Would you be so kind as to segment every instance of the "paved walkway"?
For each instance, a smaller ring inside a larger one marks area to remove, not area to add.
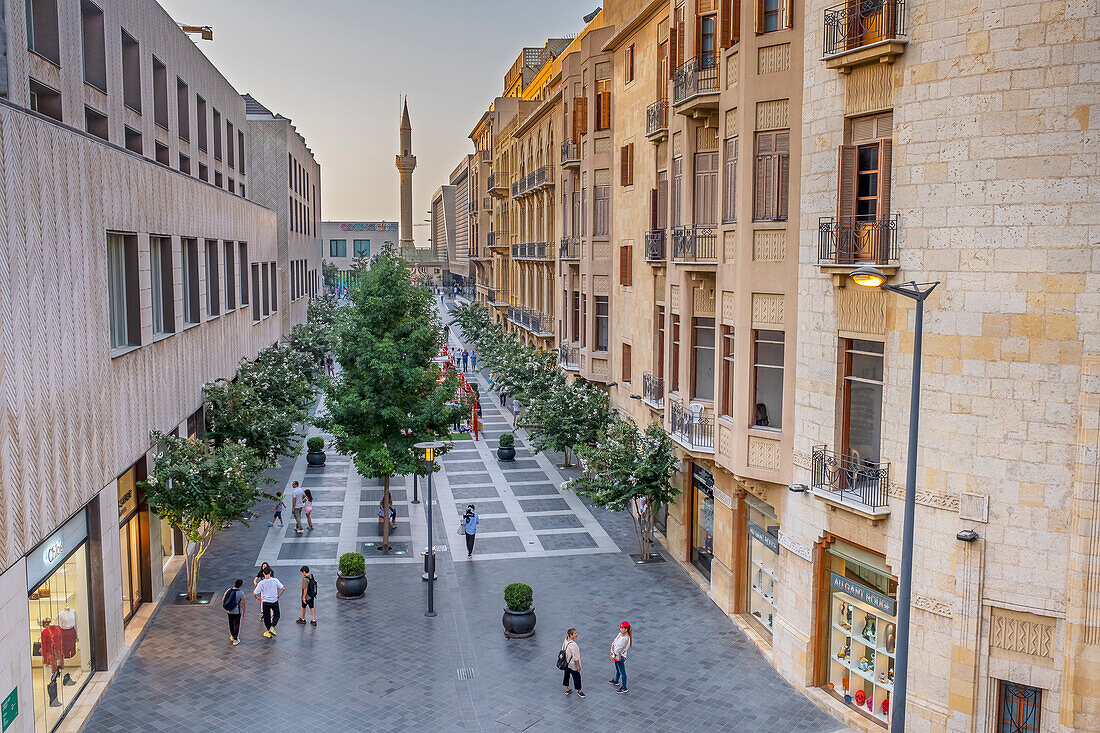
[[[412,552],[383,558],[369,543],[377,541],[377,504],[381,489],[355,475],[345,458],[331,455],[324,470],[306,469],[303,456],[283,466],[279,482],[302,481],[316,496],[313,535],[295,536],[292,528],[267,528],[265,516],[248,527],[235,526],[217,538],[203,565],[201,587],[219,593],[237,577],[251,579],[261,558],[271,561],[287,588],[278,638],[264,639],[256,604],[248,605],[240,647],[229,646],[225,615],[219,607],[162,606],[90,722],[88,731],[409,731],[592,732],[834,731],[843,729],[786,683],[675,563],[636,566],[627,555],[636,549],[630,520],[554,489],[563,478],[554,455],[531,456],[520,436],[514,467],[495,462],[495,440],[458,444],[436,476],[439,577],[435,595],[437,618],[425,618],[426,584],[420,580],[419,551],[426,544],[424,503],[409,505],[408,484],[394,489],[400,515],[394,543],[407,542]],[[527,581],[534,589],[538,633],[529,640],[506,640],[501,628],[502,588],[512,581]],[[341,602],[335,598],[335,557],[354,546],[367,548],[369,585],[365,599]],[[586,699],[565,695],[554,661],[566,627],[579,628]],[[635,626],[635,647],[629,656],[630,694],[618,696],[606,681],[612,670],[606,651],[624,617]],[[321,587],[317,627],[295,625],[300,563],[314,567]],[[459,510],[475,502],[483,519],[472,562],[466,559],[464,539],[456,534]],[[486,403],[484,415],[490,435],[500,434],[510,419]]]

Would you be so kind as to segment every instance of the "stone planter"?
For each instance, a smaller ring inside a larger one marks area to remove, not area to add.
[[[505,607],[502,619],[506,638],[528,638],[534,635],[536,618],[533,607],[523,611],[513,611]]]
[[[511,462],[515,460],[515,456],[516,454],[514,446],[498,446],[497,451],[498,460],[504,462]]]
[[[323,451],[308,451],[306,456],[308,466],[324,466],[326,462],[326,453]]]
[[[337,595],[338,599],[353,599],[362,597],[365,593],[368,583],[366,575],[350,576],[339,574],[336,581]]]

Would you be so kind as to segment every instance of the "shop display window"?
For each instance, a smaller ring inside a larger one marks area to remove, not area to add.
[[[693,564],[709,579],[713,555],[714,509],[713,486],[713,475],[708,471],[697,464],[693,466],[692,477],[695,510],[693,522],[691,559]]]
[[[746,496],[747,542],[747,561],[748,581],[747,614],[768,633],[772,631],[776,606],[775,595],[778,584],[777,566],[779,546],[778,542],[779,526],[773,509],[767,504],[751,496]]]

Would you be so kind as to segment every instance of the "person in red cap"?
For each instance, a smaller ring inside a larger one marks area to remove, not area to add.
[[[620,686],[616,693],[621,694],[628,692],[627,683],[627,676],[625,666],[625,657],[632,644],[632,628],[628,621],[623,621],[620,625],[618,634],[612,642],[610,652],[610,659],[615,665],[615,676],[613,680],[609,680],[610,684]]]

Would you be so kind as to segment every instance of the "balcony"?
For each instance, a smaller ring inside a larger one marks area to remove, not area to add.
[[[529,243],[513,244],[511,254],[513,259],[528,260],[550,261],[554,258],[552,252],[545,242],[533,242]]]
[[[579,143],[571,140],[567,140],[561,144],[561,165],[563,169],[574,168],[579,167],[581,160]]]
[[[469,257],[471,261],[487,261],[491,260],[491,252],[487,245],[471,246]]]
[[[844,73],[861,64],[877,62],[889,63],[902,54],[907,41],[904,0],[856,0],[825,9],[823,22],[824,30],[824,59],[827,67]]]
[[[849,455],[830,450],[824,445],[813,446],[811,459],[812,491],[816,496],[873,518],[889,514],[888,502],[889,466],[888,462],[876,462],[859,459],[857,455]]]
[[[491,197],[482,197],[482,210],[489,213],[492,209],[492,202]]]
[[[670,426],[670,436],[683,447],[692,451],[708,453],[713,453],[714,421],[712,416],[706,415],[704,406],[698,402],[686,407],[679,403],[672,403],[669,408]]]
[[[525,307],[508,305],[508,319],[513,323],[529,331],[538,337],[553,338],[553,321],[549,316]]]
[[[558,347],[559,357],[559,367],[567,371],[575,371],[579,370],[579,346],[563,344]]]
[[[495,230],[487,233],[487,244],[489,248],[508,248],[508,232],[501,230]]]
[[[478,158],[481,163],[487,163],[491,164],[492,160],[492,150],[478,150]]]
[[[645,257],[646,261],[656,264],[662,264],[666,262],[665,229],[648,230],[645,234]]]
[[[467,205],[467,213],[476,213],[477,209],[477,199],[476,198],[468,200]]]
[[[646,137],[654,142],[659,142],[667,138],[668,134],[668,99],[660,99],[647,107],[646,124]]]
[[[897,235],[899,216],[895,214],[886,218],[876,219],[858,216],[846,217],[823,217],[819,219],[818,244],[818,265],[827,271],[834,269],[841,272],[860,266],[869,265],[896,269],[898,265],[898,250]]]
[[[672,259],[676,262],[697,262],[716,263],[716,227],[712,225],[689,227],[676,227],[673,231],[673,248]]]
[[[496,171],[487,178],[487,184],[489,192],[492,196],[506,197],[509,191],[508,174],[502,171]]]
[[[503,307],[508,306],[506,292],[497,289],[489,288],[487,291],[487,297],[491,305],[498,307]]]
[[[673,104],[678,113],[693,116],[696,110],[717,110],[718,104],[719,67],[717,55],[705,55],[685,61],[675,73],[673,84]]]
[[[579,260],[581,249],[580,240],[575,237],[561,237],[559,256],[561,260]]]
[[[650,372],[643,373],[642,388],[642,401],[650,407],[656,410],[660,410],[664,409],[664,379],[656,376]]]

